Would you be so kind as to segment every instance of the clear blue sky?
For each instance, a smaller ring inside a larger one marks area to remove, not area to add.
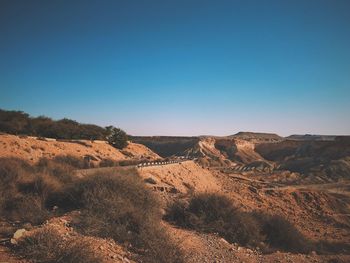
[[[235,0],[226,1],[214,0],[169,0],[61,1],[0,0],[0,108],[26,111],[34,116],[45,115],[56,119],[68,117],[81,122],[120,126],[132,135],[195,135],[204,134],[227,135],[240,131],[274,132],[284,135],[299,133],[334,134],[350,134],[350,1],[346,0],[289,0],[263,1]]]

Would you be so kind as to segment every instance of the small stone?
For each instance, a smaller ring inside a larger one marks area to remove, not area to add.
[[[19,229],[14,233],[13,238],[13,239],[17,239],[21,238],[26,231],[25,229]]]

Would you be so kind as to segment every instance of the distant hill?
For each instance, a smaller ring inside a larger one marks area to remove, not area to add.
[[[313,135],[309,134],[301,135],[294,134],[296,135],[291,135],[287,137],[286,138],[286,139],[291,140],[311,141],[334,141],[337,136],[331,135]]]
[[[267,133],[249,132],[239,132],[235,134],[227,137],[231,138],[235,138],[247,140],[274,140],[279,141],[284,139],[284,138],[276,134],[272,133]]]

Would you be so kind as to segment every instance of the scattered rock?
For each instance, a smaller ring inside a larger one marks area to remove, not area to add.
[[[18,229],[15,233],[14,232],[13,239],[17,240],[21,238],[26,231],[23,227],[22,229]]]

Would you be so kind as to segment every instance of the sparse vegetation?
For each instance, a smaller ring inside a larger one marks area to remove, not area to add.
[[[105,158],[101,160],[99,164],[100,167],[110,167],[119,166],[119,161],[116,161],[112,159],[108,158]]]
[[[267,253],[272,252],[277,249],[297,253],[308,253],[312,251],[319,253],[331,253],[343,251],[349,251],[349,246],[340,243],[334,244],[327,242],[315,242],[308,239],[292,224],[283,217],[276,215],[273,216],[258,212],[244,212],[239,209],[234,207],[231,200],[222,195],[205,193],[197,195],[190,199],[189,203],[177,201],[169,207],[165,219],[182,227],[210,233],[217,233],[231,243],[238,243],[244,246],[258,246]]]
[[[260,233],[259,224],[257,220],[249,214],[241,211],[233,206],[231,200],[222,195],[204,193],[196,196],[190,200],[188,204],[176,202],[169,210],[166,219],[174,222],[183,227],[194,229],[200,231],[212,233],[217,233],[230,242],[236,242],[242,245],[257,245],[263,240],[263,236]]]
[[[35,262],[100,262],[100,258],[92,254],[88,243],[70,237],[63,240],[60,234],[39,225],[46,220],[56,216],[73,217],[64,227],[76,235],[94,240],[98,237],[107,239],[111,238],[131,253],[136,262],[184,262],[184,257],[178,243],[183,234],[180,229],[173,230],[177,238],[172,240],[162,222],[162,214],[160,209],[163,205],[153,191],[146,187],[145,183],[158,190],[160,181],[157,174],[145,174],[138,170],[144,177],[138,177],[137,172],[130,167],[117,169],[99,169],[93,174],[94,170],[84,173],[85,178],[75,177],[75,169],[90,168],[90,155],[85,154],[82,158],[70,156],[57,156],[52,159],[44,158],[31,165],[22,160],[14,158],[0,158],[0,234],[3,240],[10,238],[17,229],[29,227],[31,235],[18,240],[18,252],[25,258]],[[167,200],[174,198],[174,202],[168,209],[164,218],[178,226],[191,230],[184,233],[200,238],[204,237],[212,244],[211,240],[218,240],[217,234],[229,242],[249,247],[254,251],[258,246],[264,254],[281,251],[314,255],[349,254],[350,246],[337,237],[329,240],[309,240],[298,228],[285,218],[279,215],[270,215],[260,211],[247,212],[236,207],[233,200],[224,195],[203,193],[198,194],[198,186],[182,182],[189,192],[185,194],[166,195]],[[101,159],[102,154],[96,159],[92,159],[99,167],[133,165],[143,162],[142,158],[118,161],[110,159]],[[318,195],[302,190],[302,196],[306,203],[319,205]],[[340,210],[346,203],[335,203],[330,198],[332,207],[327,211],[338,211],[345,214],[348,210]],[[277,192],[273,190],[261,190],[254,186],[247,186],[249,198],[263,191]],[[345,222],[339,220],[337,227],[349,227]],[[292,193],[292,201],[296,200],[299,205],[300,198]],[[277,214],[291,211],[276,209]],[[278,195],[265,196],[270,200]],[[246,253],[247,249],[242,249],[240,253]],[[309,236],[308,230],[301,228]],[[34,146],[26,152],[31,152]],[[203,247],[208,245],[203,241]],[[13,143],[14,148],[19,144]],[[106,252],[101,250],[101,254]]]
[[[63,239],[57,231],[47,228],[37,231],[34,235],[27,237],[22,241],[20,243],[17,249],[18,253],[24,257],[38,263],[96,263],[103,262],[102,258],[96,255],[88,242],[82,240],[77,237],[73,238],[67,242]]]
[[[294,252],[299,253],[307,253],[313,250],[317,249],[311,241],[304,237],[296,227],[283,217],[278,215],[274,215],[272,216],[264,214],[260,214],[256,213],[254,217],[257,217],[261,223],[262,227],[262,234],[266,237],[265,241],[269,246],[286,251]]]
[[[107,174],[99,174],[76,182],[66,189],[57,200],[58,205],[69,210],[78,208],[82,209],[81,223],[79,227],[81,232],[85,234],[107,238],[109,237],[127,246],[131,245],[135,252],[142,255],[142,259],[146,262],[182,262],[181,254],[176,245],[172,243],[170,238],[166,233],[160,224],[161,218],[161,214],[159,208],[159,202],[155,196],[145,186],[142,180],[135,175],[114,176]]]
[[[28,171],[30,167],[23,162],[19,160],[13,159],[0,159],[0,207],[1,215],[7,219],[18,220],[24,220],[34,222],[40,222],[42,218],[45,218],[45,210],[43,210],[40,204],[40,197],[34,196],[31,194],[22,194],[17,187],[18,183],[22,182],[30,175],[29,171]]]
[[[61,164],[58,168],[57,165],[54,161],[42,160],[37,166],[32,166],[21,160],[14,158],[0,158],[0,210],[2,216],[9,220],[16,221],[29,222],[34,224],[38,224],[49,218],[49,210],[45,207],[50,194],[60,190],[63,184],[71,180],[69,173],[73,168],[70,166]],[[43,166],[45,162],[47,166]]]
[[[75,178],[70,174],[74,168],[83,164],[70,156],[57,158],[53,160],[43,159],[36,165],[31,166],[22,160],[11,158],[0,158],[0,213],[3,219],[12,221],[29,222],[36,225],[56,214],[51,211],[52,207],[58,205],[59,211],[63,212],[77,209],[81,210],[81,222],[77,227],[82,234],[107,238],[112,238],[121,244],[132,248],[141,258],[142,262],[182,262],[182,254],[178,247],[172,240],[161,225],[160,202],[136,174],[119,175],[103,174],[98,174],[82,179]],[[78,251],[81,244],[66,245],[54,252],[54,247],[61,246],[60,241],[52,233],[38,234],[22,244],[22,253],[36,262],[97,262],[90,261],[73,261],[79,256]],[[42,254],[47,250],[47,256]],[[62,261],[57,260],[62,258],[66,259]]]

